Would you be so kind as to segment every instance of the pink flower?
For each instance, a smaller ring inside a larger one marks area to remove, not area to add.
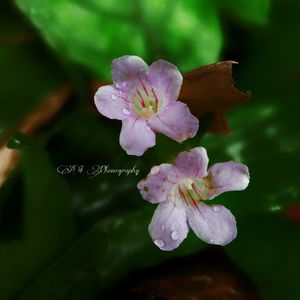
[[[124,56],[112,61],[112,71],[113,85],[100,87],[95,96],[95,103],[98,110],[101,114],[111,119],[117,119],[122,121],[122,127],[120,137],[120,144],[127,154],[141,156],[149,148],[154,146],[156,141],[155,132],[160,132],[179,142],[183,141],[190,137],[194,137],[198,129],[199,124],[198,119],[191,114],[186,104],[177,101],[183,78],[176,66],[164,60],[159,60],[153,63],[150,67],[140,58],[136,56]]]
[[[204,201],[212,199],[223,192],[230,191],[243,190],[248,186],[249,180],[249,172],[247,166],[242,164],[233,162],[217,163],[207,170],[208,162],[207,154],[205,149],[200,146],[189,151],[180,153],[177,157],[173,165],[169,164],[163,164],[153,167],[147,177],[143,180],[139,182],[138,187],[143,198],[152,203],[159,203],[149,226],[149,232],[154,242],[160,249],[168,251],[172,250],[178,247],[187,236],[190,227],[200,239],[210,244],[225,245],[232,241],[236,237],[237,233],[236,222],[234,217],[228,209],[221,205],[207,205]]]

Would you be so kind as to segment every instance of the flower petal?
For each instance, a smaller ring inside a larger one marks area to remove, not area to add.
[[[248,168],[246,165],[230,161],[231,162],[219,163],[215,164],[208,170],[208,174],[212,190],[209,195],[209,199],[213,199],[216,196],[222,193],[227,191],[231,191],[244,190],[248,186],[250,177]]]
[[[201,147],[197,147],[189,151],[185,151],[180,153],[177,157],[174,163],[174,165],[180,173],[187,177],[201,178],[206,176],[207,174],[208,158],[207,153],[205,148]]]
[[[112,63],[112,77],[113,81],[117,88],[124,91],[128,91],[137,84],[138,80],[146,80],[149,67],[140,57],[136,56],[132,56],[126,55],[113,60]]]
[[[126,118],[126,115],[123,114],[122,111],[127,105],[126,101],[119,97],[118,91],[112,86],[110,85],[106,85],[108,86],[104,86],[100,87],[96,93],[94,98],[95,104],[99,112],[103,115],[111,119],[115,119],[122,120]]]
[[[183,78],[180,72],[176,66],[164,60],[158,60],[151,64],[148,74],[148,79],[151,84],[156,87],[159,91],[163,93],[167,100],[171,101],[172,100],[177,100],[183,80]]]
[[[187,207],[187,216],[189,225],[198,237],[204,241],[210,244],[222,245],[223,246],[227,244],[236,238],[237,233],[236,222],[234,217],[228,209],[221,205],[207,205],[202,203],[195,206],[191,206],[191,205]]]
[[[178,247],[181,243],[187,236],[189,230],[187,225],[186,212],[183,206],[177,205],[172,198],[168,200],[160,204],[159,204],[154,214],[150,224],[148,228],[151,236],[156,246],[157,246],[162,250],[169,251],[174,249]]]
[[[171,164],[162,164],[159,166],[154,166],[149,173],[146,178],[142,180],[138,183],[138,187],[143,198],[151,203],[158,203],[167,200],[167,195],[170,191],[174,185],[174,182],[171,182],[168,178],[169,174],[173,173],[173,168]]]
[[[156,141],[154,132],[150,128],[145,120],[139,119],[131,116],[126,119],[124,119],[122,123],[122,127],[120,137],[120,143],[122,147],[127,153],[128,155],[132,155],[141,156],[149,148],[154,146]]]
[[[178,101],[173,101],[168,104],[163,112],[159,115],[155,116],[148,120],[150,127],[155,131],[162,133],[171,138],[179,142],[186,140],[187,138],[194,137],[198,130],[199,124],[198,119],[191,114],[186,104]]]

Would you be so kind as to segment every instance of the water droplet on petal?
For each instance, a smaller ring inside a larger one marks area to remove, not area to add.
[[[114,94],[111,96],[112,100],[116,100],[117,98],[118,97]]]
[[[215,242],[214,241],[213,239],[209,239],[211,240],[209,241],[211,244]]]
[[[177,240],[179,237],[179,235],[178,230],[177,232],[176,230],[172,232],[171,235],[171,236],[173,240]]]
[[[219,206],[213,206],[213,211],[216,212],[220,212],[221,211],[221,207]]]
[[[116,86],[116,87],[118,90],[121,86],[117,81]]]
[[[160,247],[160,248],[164,246],[164,241],[160,239],[155,239],[154,242],[156,246]]]
[[[123,109],[122,111],[124,115],[130,115],[130,111],[128,109],[124,108]]]
[[[153,175],[157,174],[157,172],[158,174],[160,170],[158,166],[154,166],[153,168],[152,166],[150,173]]]
[[[122,83],[123,88],[124,87],[126,87],[128,83],[125,81]]]

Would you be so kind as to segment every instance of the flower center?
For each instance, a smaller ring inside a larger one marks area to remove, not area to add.
[[[161,103],[160,98],[157,92],[154,87],[149,87],[147,88],[143,82],[141,82],[141,86],[135,90],[134,94],[132,95],[133,105],[133,110],[137,116],[139,116],[143,118],[148,118],[157,113],[160,109]]]
[[[188,205],[192,204],[196,206],[199,201],[203,201],[207,200],[208,194],[211,188],[209,178],[206,177],[202,179],[194,178],[188,178],[181,180],[176,186],[175,184],[174,190],[173,190],[175,194],[177,199],[181,199],[183,201]]]

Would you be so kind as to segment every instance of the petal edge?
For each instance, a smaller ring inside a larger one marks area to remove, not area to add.
[[[209,199],[213,199],[216,196],[224,192],[231,191],[238,191],[246,189],[248,185],[250,180],[250,176],[249,171],[247,166],[243,164],[234,162],[230,160],[229,162],[219,163],[213,165],[208,171],[208,175],[210,179],[211,187],[212,189],[210,193]]]
[[[187,236],[189,230],[187,224],[186,213],[184,207],[176,205],[173,199],[169,199],[169,200],[159,204],[153,216],[148,228],[151,237],[156,246],[165,251],[170,251],[176,249],[182,242]]]
[[[126,118],[126,117],[122,112],[123,109],[126,108],[127,104],[123,99],[119,97],[118,92],[112,85],[106,85],[108,86],[103,86],[99,88],[94,97],[94,100],[96,107],[100,114],[110,119],[115,119],[122,120]]]
[[[198,204],[198,207],[193,207],[189,206],[187,209],[187,216],[189,225],[198,237],[202,240],[210,244],[225,246],[237,237],[237,230],[235,218],[232,214],[228,209],[221,205],[214,205]]]
[[[138,184],[138,188],[140,192],[143,199],[151,203],[159,203],[164,201],[167,199],[167,195],[172,188],[174,184],[168,180],[168,175],[172,170],[173,168],[171,164],[160,164],[162,165],[152,167],[150,172],[145,179],[141,180]]]
[[[146,121],[141,119],[136,118],[132,116],[127,118],[122,121],[122,127],[120,135],[120,143],[121,147],[125,150],[128,155],[142,156],[147,149],[155,145],[156,139],[154,132],[148,126]]]
[[[179,94],[183,80],[183,76],[182,75],[176,66],[169,62],[161,59],[152,63],[149,68],[148,77],[149,82],[159,89],[166,97],[167,101],[176,100],[178,99]]]

